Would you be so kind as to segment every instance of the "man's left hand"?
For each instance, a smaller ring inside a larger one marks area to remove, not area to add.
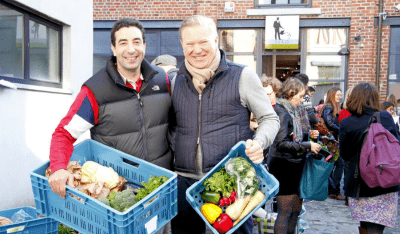
[[[245,153],[254,164],[261,164],[263,161],[264,160],[263,151],[261,147],[261,144],[256,140],[252,140],[250,139],[246,141],[246,148]]]

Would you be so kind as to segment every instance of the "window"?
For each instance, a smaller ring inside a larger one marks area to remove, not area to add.
[[[255,0],[255,4],[256,8],[275,7],[311,7],[311,0]]]
[[[219,48],[225,51],[228,59],[236,63],[242,64],[247,66],[255,71],[256,71],[256,59],[257,45],[256,47],[257,39],[257,30],[253,30],[220,30],[220,37],[219,44],[220,42]]]
[[[178,29],[145,29],[145,40],[146,44],[145,59],[151,63],[158,55],[168,54],[175,57],[177,60],[177,69],[184,63],[184,59],[183,50],[180,42]],[[93,71],[93,75],[99,71],[106,66],[107,59],[112,55],[111,47],[111,38],[110,40],[111,33],[111,29],[94,29],[94,50]]]
[[[400,27],[393,27],[392,25],[391,30],[390,40],[389,57],[388,79],[388,85],[387,96],[394,94],[398,100],[400,97],[400,39],[399,41],[400,35]]]
[[[337,87],[341,89],[344,94],[345,90],[345,81],[347,66],[347,55],[339,55],[339,51],[348,46],[348,28],[313,28],[304,30],[303,40],[307,42],[305,45],[305,53],[304,67],[303,71],[309,76],[309,86],[315,87],[315,92],[312,101],[314,106],[318,104],[319,100],[324,99],[324,96],[330,88]]]
[[[0,48],[0,78],[16,83],[62,88],[61,63],[61,26],[48,21],[25,10],[5,3],[0,3],[0,29],[2,33],[0,35],[0,42],[2,46]]]

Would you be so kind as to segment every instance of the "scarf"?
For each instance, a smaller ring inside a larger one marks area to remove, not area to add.
[[[192,76],[192,81],[195,87],[199,94],[201,94],[203,90],[206,86],[206,84],[214,75],[220,63],[221,57],[220,51],[217,49],[215,56],[212,62],[210,63],[208,67],[201,69],[196,68],[189,64],[189,63],[186,58],[185,61],[185,65],[187,69]]]
[[[280,98],[277,99],[277,104],[279,104],[281,105],[287,110],[291,117],[293,122],[293,138],[295,142],[299,142],[302,141],[302,137],[303,133],[302,132],[302,128],[300,122],[300,118],[298,113],[296,110],[288,100]]]

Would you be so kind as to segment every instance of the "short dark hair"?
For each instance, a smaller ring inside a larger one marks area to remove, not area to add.
[[[303,73],[299,73],[295,75],[295,79],[296,78],[303,82],[304,85],[308,85],[309,81],[309,77],[305,74]]]
[[[309,86],[308,89],[309,92],[315,92],[315,89],[313,87]]]
[[[381,106],[381,110],[386,110],[388,108],[393,106],[394,108],[394,104],[391,102],[384,101],[386,102],[382,102]]]
[[[143,25],[139,20],[131,18],[123,18],[115,22],[111,31],[111,43],[114,47],[116,44],[115,37],[115,33],[122,28],[127,27],[134,27],[138,28],[141,32],[142,33],[143,43],[145,43],[145,30]]]
[[[307,89],[306,88],[306,86],[298,79],[294,78],[290,78],[284,82],[284,85],[283,90],[280,96],[283,98],[288,100],[303,90]]]
[[[371,108],[375,111],[379,111],[380,107],[379,96],[378,89],[373,84],[369,83],[361,83],[354,87],[352,91],[346,104],[347,106],[348,111],[352,113],[353,114],[361,115],[363,112],[363,107],[366,108]]]

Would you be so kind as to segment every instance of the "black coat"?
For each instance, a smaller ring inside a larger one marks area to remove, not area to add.
[[[387,188],[378,187],[370,188],[368,186],[359,174],[358,178],[354,178],[356,166],[359,162],[359,158],[361,151],[361,140],[362,134],[367,127],[370,119],[374,113],[372,109],[364,109],[362,115],[358,115],[354,113],[350,116],[342,120],[340,124],[339,135],[339,141],[340,155],[349,165],[344,178],[344,185],[345,195],[351,197],[356,197],[357,193],[358,183],[360,183],[360,197],[371,197],[397,191],[398,190],[398,186]],[[380,111],[380,118],[382,126],[389,131],[400,140],[400,136],[396,131],[394,122],[390,114],[386,111]]]
[[[332,131],[335,136],[338,136],[339,134],[339,127],[338,116],[338,112],[334,117],[333,114],[333,109],[331,105],[327,104],[323,110],[322,115],[321,115],[324,120],[326,125],[330,131]]]
[[[280,158],[284,158],[289,161],[294,162],[301,162],[305,157],[306,152],[310,151],[311,147],[311,142],[308,141],[308,133],[303,133],[304,137],[303,141],[297,142],[293,141],[293,121],[288,111],[280,104],[276,104],[274,108],[275,111],[279,117],[280,121],[280,128],[274,141],[270,148],[270,151],[268,155],[268,162],[274,157]]]

